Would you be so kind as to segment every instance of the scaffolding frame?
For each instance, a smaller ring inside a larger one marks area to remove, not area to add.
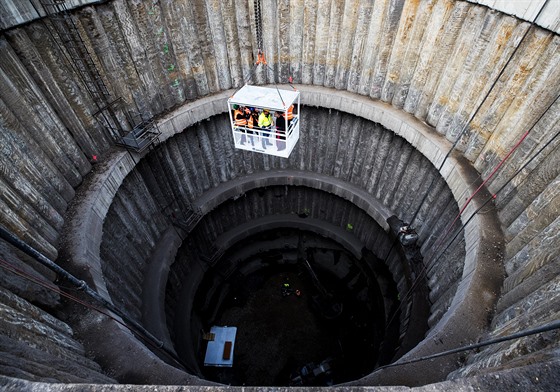
[[[159,137],[161,133],[154,120],[151,116],[133,115],[125,110],[124,100],[120,97],[113,100],[92,57],[79,31],[78,27],[66,5],[66,0],[41,0],[40,2],[50,23],[47,27],[81,81],[88,93],[91,97],[97,110],[91,114],[106,131],[116,144],[137,152],[141,152],[147,148],[159,143]]]

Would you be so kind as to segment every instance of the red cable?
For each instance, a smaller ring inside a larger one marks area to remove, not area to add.
[[[436,248],[433,254],[436,254],[450,230],[469,204],[477,193],[481,190],[484,185],[488,182],[511,155],[519,146],[524,140],[527,136],[532,128],[525,133],[509,152],[502,160],[493,170],[490,174],[488,178],[484,180],[481,184],[475,191],[467,200],[463,206],[458,214],[453,221],[448,227],[444,235],[439,237],[435,244]],[[427,267],[428,263],[424,263],[424,265],[422,269],[418,275],[415,281],[404,296],[406,299],[411,294],[416,284],[420,279],[421,276],[427,271]],[[386,325],[388,327],[396,315],[396,311]],[[495,198],[496,194],[492,195],[492,197]]]
[[[61,290],[58,286],[40,278],[33,276],[24,270],[19,268],[7,261],[0,258],[0,266],[12,272],[17,275],[22,277],[63,296],[90,309],[94,310],[104,315],[113,320],[127,329],[132,333],[136,335],[135,331],[126,324],[113,316],[113,315],[104,310],[93,305]],[[145,342],[156,349],[161,348],[154,344],[149,340],[144,340]],[[181,365],[176,359],[171,356],[171,358]]]
[[[500,162],[493,170],[490,174],[480,185],[475,191],[467,200],[455,218],[452,222],[447,228],[443,236],[441,236],[436,243],[436,248],[434,252],[435,254],[445,239],[448,235],[451,229],[456,222],[460,217],[468,205],[473,199],[475,196],[485,185],[494,175],[519,146],[525,139],[528,135],[531,129],[529,129],[520,139]]]
[[[125,324],[104,310],[95,306],[76,297],[62,290],[57,286],[47,281],[34,276],[6,261],[0,258],[0,265],[6,269],[21,277],[31,281],[41,286],[61,295],[82,305],[86,307],[96,311],[112,319],[116,322],[130,330],[131,332],[135,332]]]

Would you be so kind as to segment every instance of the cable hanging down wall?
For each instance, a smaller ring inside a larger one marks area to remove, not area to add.
[[[426,276],[426,274],[430,272],[427,267],[429,265],[435,265],[459,236],[459,235],[479,212],[489,203],[494,200],[501,191],[534,160],[560,135],[560,130],[550,139],[528,160],[493,194],[489,197],[466,219],[464,224],[458,229],[442,250],[438,252],[445,243],[445,241],[450,234],[452,227],[460,217],[462,213],[475,196],[503,165],[506,161],[517,149],[552,106],[557,102],[560,96],[557,96],[536,121],[530,129],[524,133],[518,141],[500,162],[494,168],[490,174],[467,200],[460,211],[451,224],[448,225],[446,230],[438,239],[434,245],[434,249],[429,260],[425,260],[422,269],[405,295],[405,298],[409,298],[417,287],[422,278]]]
[[[444,351],[430,355],[399,362],[397,362],[382,366],[376,369],[377,371],[392,367],[396,367],[433,359],[449,355],[472,350],[499,343],[555,330],[560,329],[560,319],[536,328],[524,330],[513,334],[487,340],[474,344],[462,346],[454,349]],[[61,290],[53,284],[47,284],[12,265],[4,260],[0,259],[0,267],[4,268],[20,276],[72,300],[84,306],[97,311],[113,319],[120,324],[130,329],[130,327],[109,314],[102,309],[80,300],[76,297]],[[0,236],[11,243],[9,232],[5,231],[0,225]],[[83,289],[88,286],[83,281],[79,281],[84,283],[85,286],[80,285],[79,289]],[[172,354],[164,349],[168,355]],[[174,354],[173,359],[177,360]],[[8,234],[7,238],[4,237]]]
[[[77,278],[45,256],[18,238],[13,234],[0,225],[0,238],[19,249],[75,286],[77,289],[82,291],[97,304],[113,313],[122,319],[124,323],[120,322],[116,318],[94,306],[89,307],[104,314],[128,328],[132,332],[140,336],[170,357],[176,362],[182,366],[182,362],[173,351],[164,346],[163,342],[148,331],[136,321],[132,319],[106,299],[101,296],[84,281]],[[3,266],[9,263],[2,261]],[[74,300],[77,299],[64,295]],[[62,292],[56,291],[63,296]],[[51,286],[46,287],[53,290]]]
[[[524,330],[513,334],[497,338],[491,339],[474,344],[462,346],[454,349],[444,351],[434,354],[400,362],[397,362],[379,367],[376,371],[387,368],[401,366],[423,361],[430,360],[449,355],[472,350],[499,343],[512,340],[518,339],[532,335],[538,334],[555,330],[560,329],[560,320],[555,321],[550,323],[536,328]]]
[[[516,144],[502,160],[495,166],[490,174],[480,185],[473,194],[468,197],[466,201],[455,218],[445,229],[443,233],[436,239],[430,259],[435,261],[430,264],[434,265],[445,253],[466,226],[483,207],[478,208],[466,221],[463,225],[456,230],[454,235],[441,252],[438,254],[448,236],[453,232],[453,227],[457,222],[468,205],[476,195],[496,173],[510,156],[515,151],[541,119],[560,97],[557,96],[543,112],[530,128],[521,137]],[[478,113],[490,95],[516,54],[519,49],[538,19],[545,9],[549,0],[545,0],[539,11],[523,34],[519,42],[505,63],[480,102],[464,124],[451,147],[438,167],[439,173],[463,137],[467,132],[471,123]],[[406,298],[410,297],[412,293],[429,271],[427,267],[430,263],[424,259],[422,269],[410,287],[405,296]],[[435,182],[435,178],[433,178],[430,183],[411,219],[409,224],[412,228]],[[390,256],[399,238],[395,238],[384,259],[386,262]],[[496,196],[505,186],[504,185],[490,198],[484,202],[483,206],[487,205],[490,201],[494,200]],[[521,168],[506,182],[509,183],[523,169]],[[529,160],[531,161],[542,152],[541,148],[538,153]],[[473,182],[477,181],[481,177],[481,173]],[[390,320],[394,319],[396,312],[392,316]],[[529,163],[527,161],[523,168]],[[388,321],[387,326],[391,323]]]
[[[525,31],[509,57],[502,67],[500,71],[484,95],[474,111],[470,114],[467,120],[456,137],[456,139],[439,166],[437,170],[441,172],[444,165],[463,137],[467,132],[471,123],[479,112],[499,81],[518,51],[528,34],[535,25],[536,22],[544,11],[549,0],[546,0],[535,17],[531,22],[531,23]],[[419,213],[427,198],[429,191],[423,195],[423,198],[410,220],[410,225],[414,226],[414,223],[417,218]],[[433,178],[427,190],[431,189],[435,181]]]

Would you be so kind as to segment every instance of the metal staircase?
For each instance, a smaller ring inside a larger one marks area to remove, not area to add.
[[[50,22],[47,27],[67,57],[69,62],[82,82],[93,101],[96,109],[92,115],[108,132],[116,143],[129,149],[139,152],[159,142],[160,131],[152,118],[147,119],[141,115],[132,116],[123,109],[124,103],[122,98],[112,99],[95,63],[79,31],[78,27],[66,5],[66,0],[41,0],[41,4]]]

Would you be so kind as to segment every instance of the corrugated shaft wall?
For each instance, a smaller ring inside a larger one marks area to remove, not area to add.
[[[286,83],[291,76],[294,83],[332,88],[333,95],[341,90],[380,100],[413,115],[453,143],[485,180],[528,130],[529,134],[488,184],[490,192],[498,192],[495,202],[506,238],[505,257],[506,275],[491,334],[498,335],[557,319],[560,299],[558,284],[560,177],[558,127],[560,66],[559,35],[488,8],[463,1],[439,0],[415,1],[262,0],[264,49],[270,68],[259,68],[250,80],[254,83]],[[112,141],[91,115],[97,109],[45,25],[51,22],[42,20],[4,30],[0,38],[0,200],[2,224],[49,257],[56,258],[67,209],[91,167],[92,155],[105,158]],[[251,70],[256,54],[252,1],[131,1],[115,0],[74,10],[77,26],[113,98],[122,97],[130,109],[155,117],[209,94],[241,86]],[[225,166],[215,165],[202,174],[193,169],[209,154],[185,154],[176,176],[197,178],[181,189],[188,197],[228,179],[228,173],[245,164],[239,173],[270,169],[276,165],[265,157],[242,159],[227,146],[222,151],[233,159]],[[124,228],[127,219],[154,219],[127,245],[139,264],[147,250],[133,246],[139,237],[154,242],[165,223],[156,210],[156,201],[120,193],[118,216]],[[535,338],[482,351],[461,374],[466,375],[480,368],[495,368],[516,357],[521,365],[537,351],[552,357],[559,338],[553,336],[543,347]],[[317,153],[298,155],[298,166],[322,172],[330,148],[320,144],[323,133],[316,133]],[[224,132],[222,123],[218,130],[200,127],[182,137],[207,147],[211,132]],[[349,134],[341,143],[351,140],[356,128],[351,120],[328,134]],[[178,139],[168,141],[168,158],[178,157]],[[331,175],[350,175],[343,163]],[[379,155],[369,157],[362,165],[372,164]],[[3,258],[13,258],[12,252],[2,249]],[[136,316],[135,304],[126,309]],[[142,279],[140,275],[128,277],[136,282]],[[125,235],[116,227],[113,236]],[[527,163],[520,175],[515,173]]]

